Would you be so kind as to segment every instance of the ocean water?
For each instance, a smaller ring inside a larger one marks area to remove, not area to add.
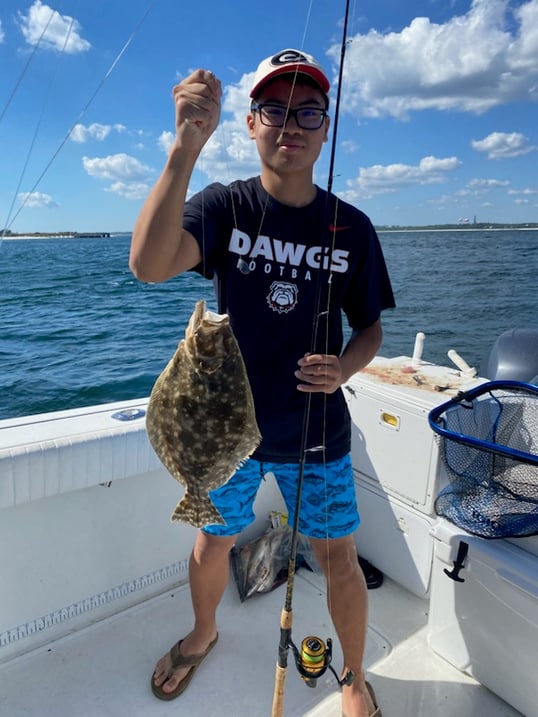
[[[211,283],[191,273],[158,285],[139,283],[128,270],[129,236],[114,236],[104,239],[88,238],[66,239],[57,238],[4,240],[0,245],[0,419],[146,396],[182,337],[196,300],[206,298],[211,309],[215,307]],[[479,367],[499,334],[511,328],[538,327],[538,230],[461,231],[427,231],[383,232],[379,233],[395,292],[397,308],[383,314],[384,339],[380,354],[387,356],[411,355],[418,330],[426,334],[423,359],[451,366],[446,352],[453,347],[470,365]]]

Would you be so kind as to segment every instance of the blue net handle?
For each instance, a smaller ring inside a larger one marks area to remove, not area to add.
[[[538,466],[538,455],[529,453],[449,430],[442,425],[443,420],[442,415],[449,409],[465,402],[470,402],[474,399],[487,393],[491,394],[494,399],[493,391],[500,390],[533,394],[538,397],[538,386],[518,381],[492,381],[480,385],[467,391],[458,393],[458,395],[449,401],[442,404],[430,411],[428,418],[430,426],[434,432],[446,439],[487,451],[529,464]]]

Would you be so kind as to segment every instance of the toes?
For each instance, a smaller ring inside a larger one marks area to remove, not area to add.
[[[155,669],[153,675],[153,680],[156,686],[160,686],[166,681],[170,671],[171,665],[167,655],[156,663]]]
[[[170,675],[168,679],[165,680],[161,686],[164,693],[168,693],[173,691],[177,685],[177,680],[176,680],[174,675]]]
[[[167,693],[171,692],[176,689],[178,685],[188,671],[181,670],[178,672],[174,672],[165,677],[164,681],[161,685],[163,692]]]

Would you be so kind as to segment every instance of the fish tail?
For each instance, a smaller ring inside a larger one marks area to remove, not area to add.
[[[227,524],[220,513],[211,501],[208,495],[194,497],[190,494],[186,493],[176,507],[171,517],[171,522],[183,522],[199,528],[214,524],[223,525]]]

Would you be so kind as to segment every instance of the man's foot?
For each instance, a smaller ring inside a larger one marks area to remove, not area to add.
[[[342,717],[382,717],[381,712],[378,706],[373,688],[368,682],[363,681],[361,685],[357,679],[353,684],[342,688]]]
[[[217,642],[218,633],[205,649],[197,647],[192,633],[184,639],[175,644],[171,649],[157,664],[151,680],[151,688],[154,695],[158,698],[164,700],[172,700],[182,694],[189,684],[197,668]]]

